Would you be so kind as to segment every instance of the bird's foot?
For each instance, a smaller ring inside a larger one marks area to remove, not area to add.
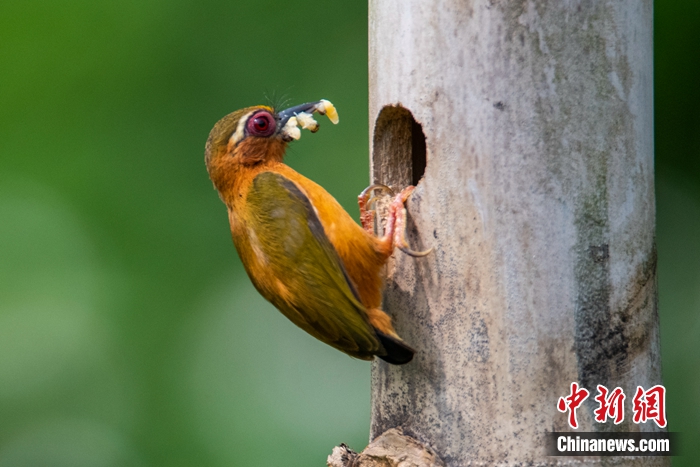
[[[358,204],[360,211],[360,218],[363,228],[368,232],[377,236],[375,229],[375,222],[376,210],[372,205],[377,201],[378,197],[374,192],[379,191],[392,195],[394,194],[393,190],[387,186],[380,184],[373,184],[362,191],[358,198]]]
[[[427,250],[421,251],[416,251],[411,249],[408,244],[405,237],[407,212],[405,205],[408,198],[416,188],[413,186],[409,186],[396,196],[390,208],[390,214],[389,220],[394,222],[391,231],[393,234],[393,242],[394,246],[400,249],[404,253],[413,257],[424,257],[431,253],[433,249],[432,247]],[[389,226],[387,228],[387,236],[390,232]],[[394,216],[390,215],[394,213]]]
[[[387,256],[391,255],[395,247],[398,248],[406,254],[415,257],[422,257],[427,255],[432,252],[433,248],[423,251],[416,251],[411,249],[408,244],[405,237],[407,210],[404,205],[416,187],[409,186],[396,195],[390,205],[384,233],[378,240],[381,249],[386,252]],[[358,197],[358,202],[360,209],[362,224],[366,231],[376,235],[374,223],[376,211],[372,206],[378,198],[378,195],[372,196],[375,192],[380,190],[393,196],[393,190],[384,185],[374,184],[364,190]]]

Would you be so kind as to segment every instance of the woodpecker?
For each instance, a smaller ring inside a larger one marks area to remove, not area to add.
[[[300,127],[315,132],[320,127],[313,117],[314,112],[325,115],[334,123],[338,123],[338,112],[328,100],[320,100],[279,111],[264,105],[248,107],[229,114],[217,122],[209,134],[205,149],[205,163],[213,184],[227,208],[233,242],[250,279],[258,292],[296,325],[321,341],[355,358],[371,361],[376,356],[389,363],[398,365],[410,362],[415,352],[396,334],[390,317],[381,309],[382,268],[396,247],[413,256],[423,256],[431,251],[417,252],[409,249],[404,236],[406,212],[405,203],[414,187],[408,187],[395,196],[390,205],[384,234],[380,236],[374,234],[372,204],[376,190],[392,191],[381,185],[370,186],[358,197],[362,226],[357,223],[325,189],[292,169],[283,162],[287,145],[301,136]]]

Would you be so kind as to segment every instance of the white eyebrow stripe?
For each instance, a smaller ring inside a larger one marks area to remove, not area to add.
[[[255,111],[251,111],[240,118],[236,130],[232,135],[229,141],[234,143],[234,146],[238,144],[242,140],[244,136],[245,125],[248,119]]]

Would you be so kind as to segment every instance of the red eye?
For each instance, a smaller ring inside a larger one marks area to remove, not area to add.
[[[264,136],[262,137],[270,136],[275,130],[275,120],[268,112],[262,111],[253,115],[248,119],[247,126],[248,133],[255,136]]]

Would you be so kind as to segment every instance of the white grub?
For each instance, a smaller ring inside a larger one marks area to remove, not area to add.
[[[301,136],[301,130],[297,127],[298,125],[297,117],[292,116],[294,117],[290,117],[285,125],[282,129],[281,133],[286,136],[290,138],[295,140],[299,140]]]
[[[302,129],[307,129],[312,132],[316,132],[318,130],[319,126],[318,122],[314,119],[311,113],[303,112],[299,112],[296,116],[298,123]]]
[[[286,138],[297,140],[301,138],[301,132],[298,126],[302,129],[307,129],[315,133],[319,128],[319,124],[313,117],[313,113],[317,112],[328,117],[332,123],[337,124],[339,120],[336,109],[330,101],[323,99],[315,106],[311,110],[311,112],[300,112],[294,116],[290,117],[281,132]]]
[[[321,99],[316,109],[321,115],[326,115],[333,124],[337,124],[339,121],[339,117],[336,109],[334,105],[329,101],[325,99]]]

